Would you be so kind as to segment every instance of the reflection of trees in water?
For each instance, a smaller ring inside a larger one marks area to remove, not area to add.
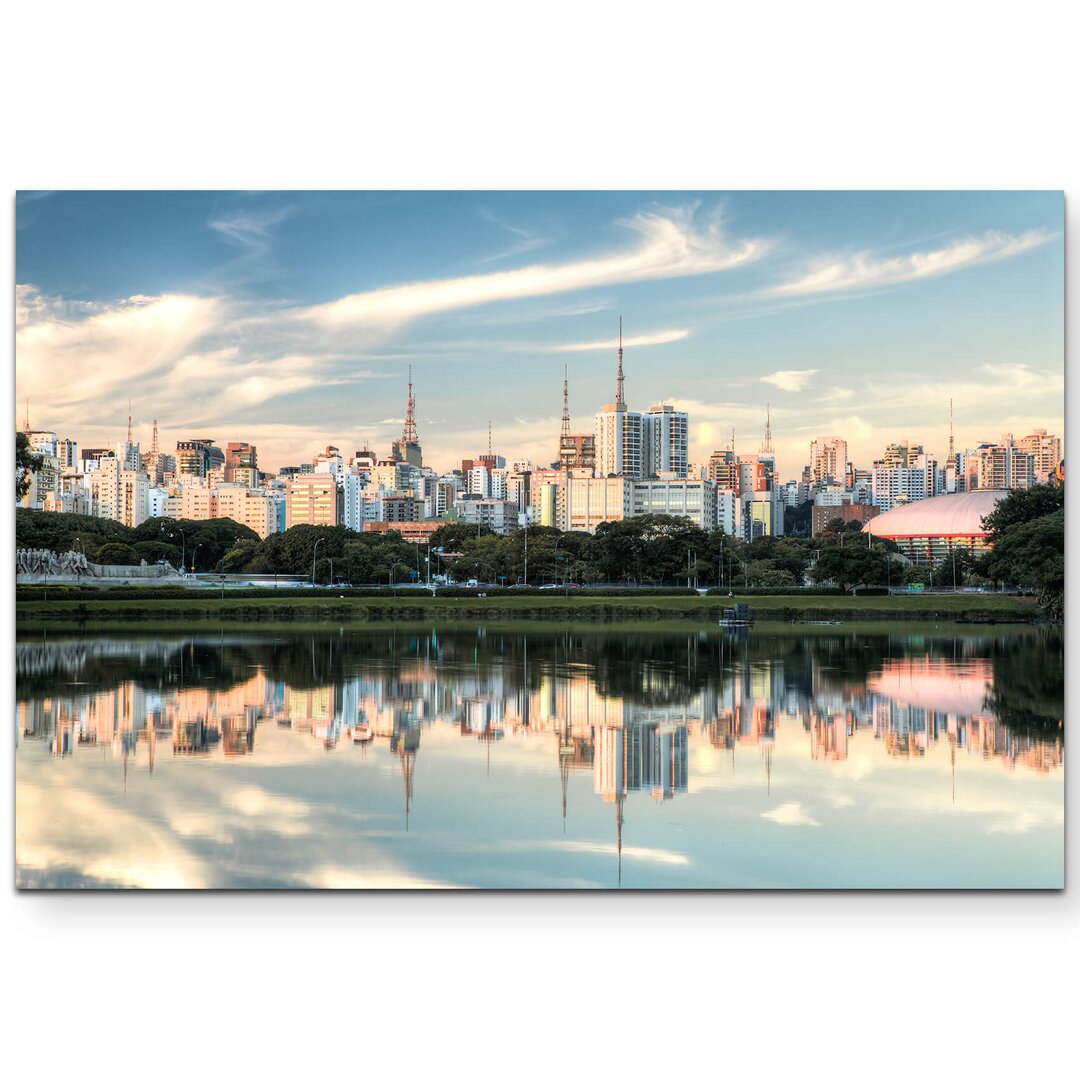
[[[148,690],[197,686],[222,692],[245,682],[258,670],[296,690],[315,689],[361,675],[377,675],[386,680],[389,694],[421,668],[453,677],[498,670],[505,691],[536,690],[542,678],[588,677],[598,694],[649,707],[689,704],[707,687],[721,693],[732,672],[748,665],[782,667],[786,685],[809,697],[815,684],[840,689],[862,687],[888,664],[907,658],[948,661],[990,660],[995,678],[985,707],[1016,731],[1042,738],[1062,738],[1064,669],[1062,634],[1053,627],[987,635],[830,633],[801,635],[753,632],[739,641],[711,632],[597,632],[491,629],[410,630],[409,628],[254,637],[122,638],[94,637],[19,642],[16,659],[18,701],[53,694],[68,681],[82,683],[81,692],[110,689],[128,681]]]
[[[224,692],[244,683],[263,662],[264,651],[257,644],[246,640],[208,638],[175,639],[129,639],[109,638],[52,640],[16,643],[16,701],[26,701],[55,694],[69,688],[83,693],[108,691],[129,683],[147,691],[158,691],[198,685],[204,689]]]
[[[1064,740],[1064,661],[1063,634],[1058,627],[1039,627],[1034,636],[1021,640],[1006,638],[994,642],[992,651],[993,683],[986,700],[986,708],[1015,733],[1046,741]]]

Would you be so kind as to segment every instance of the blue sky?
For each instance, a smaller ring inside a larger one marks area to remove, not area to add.
[[[549,463],[559,429],[563,364],[568,365],[574,430],[592,430],[592,414],[613,397],[618,317],[624,316],[627,401],[633,409],[668,400],[691,412],[691,458],[700,462],[735,433],[738,451],[757,450],[769,402],[779,465],[786,479],[800,471],[813,436],[834,433],[849,439],[849,455],[866,468],[889,440],[908,439],[945,454],[949,397],[954,397],[958,447],[1040,426],[1064,434],[1063,195],[1059,192],[555,192],[363,193],[21,192],[16,199],[16,388],[20,426],[27,396],[33,427],[55,429],[87,446],[108,445],[123,437],[130,396],[136,435],[146,445],[156,417],[165,448],[192,434],[255,442],[264,469],[309,460],[321,446],[388,448],[403,420],[408,364],[412,364],[424,460],[443,469],[485,448],[490,419],[497,453]]]

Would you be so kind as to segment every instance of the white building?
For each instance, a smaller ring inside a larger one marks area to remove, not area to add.
[[[508,533],[519,525],[518,509],[516,503],[504,500],[488,498],[465,497],[458,504],[462,520],[469,525],[484,525],[499,533]]]
[[[368,484],[367,475],[349,474],[343,476],[343,524],[353,531],[362,532],[364,523],[383,521],[382,506],[382,493],[377,486]]]
[[[664,404],[653,404],[642,420],[643,456],[643,477],[669,475],[679,478],[687,478],[689,466],[688,450],[689,432],[688,413],[676,411],[673,406]]]
[[[702,529],[715,528],[717,519],[716,484],[707,480],[682,479],[678,480],[638,480],[631,485],[631,517],[647,514],[663,514],[686,518]]]
[[[594,468],[596,477],[624,476],[633,480],[644,476],[643,451],[643,419],[640,413],[628,411],[624,405],[611,404],[595,415],[594,428],[596,451]]]
[[[936,460],[924,452],[913,457],[911,466],[889,466],[877,461],[872,470],[873,505],[880,507],[883,513],[899,504],[931,497],[938,493],[939,478]]]
[[[716,492],[716,525],[728,536],[738,536],[741,522],[741,501],[733,489],[717,487]]]

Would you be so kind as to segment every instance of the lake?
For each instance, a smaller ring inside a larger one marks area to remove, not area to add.
[[[737,631],[604,627],[523,630],[519,627],[335,629],[331,632],[177,632],[173,634],[18,634],[16,644],[16,882],[20,887],[277,888],[1062,888],[1064,884],[1064,661],[1062,632],[1049,628],[880,625],[766,627]]]

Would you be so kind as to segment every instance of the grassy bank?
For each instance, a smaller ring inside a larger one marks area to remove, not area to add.
[[[499,596],[486,598],[413,596],[264,598],[225,595],[224,599],[206,596],[162,599],[131,599],[25,600],[16,603],[16,622],[21,627],[33,625],[139,624],[202,623],[290,624],[424,622],[486,622],[524,620],[558,623],[577,621],[598,622],[689,622],[714,624],[731,601],[714,596],[558,597]],[[951,621],[1001,623],[1038,621],[1040,612],[1031,598],[990,594],[860,597],[791,595],[739,597],[749,604],[755,621],[784,623],[821,620],[860,621]]]

